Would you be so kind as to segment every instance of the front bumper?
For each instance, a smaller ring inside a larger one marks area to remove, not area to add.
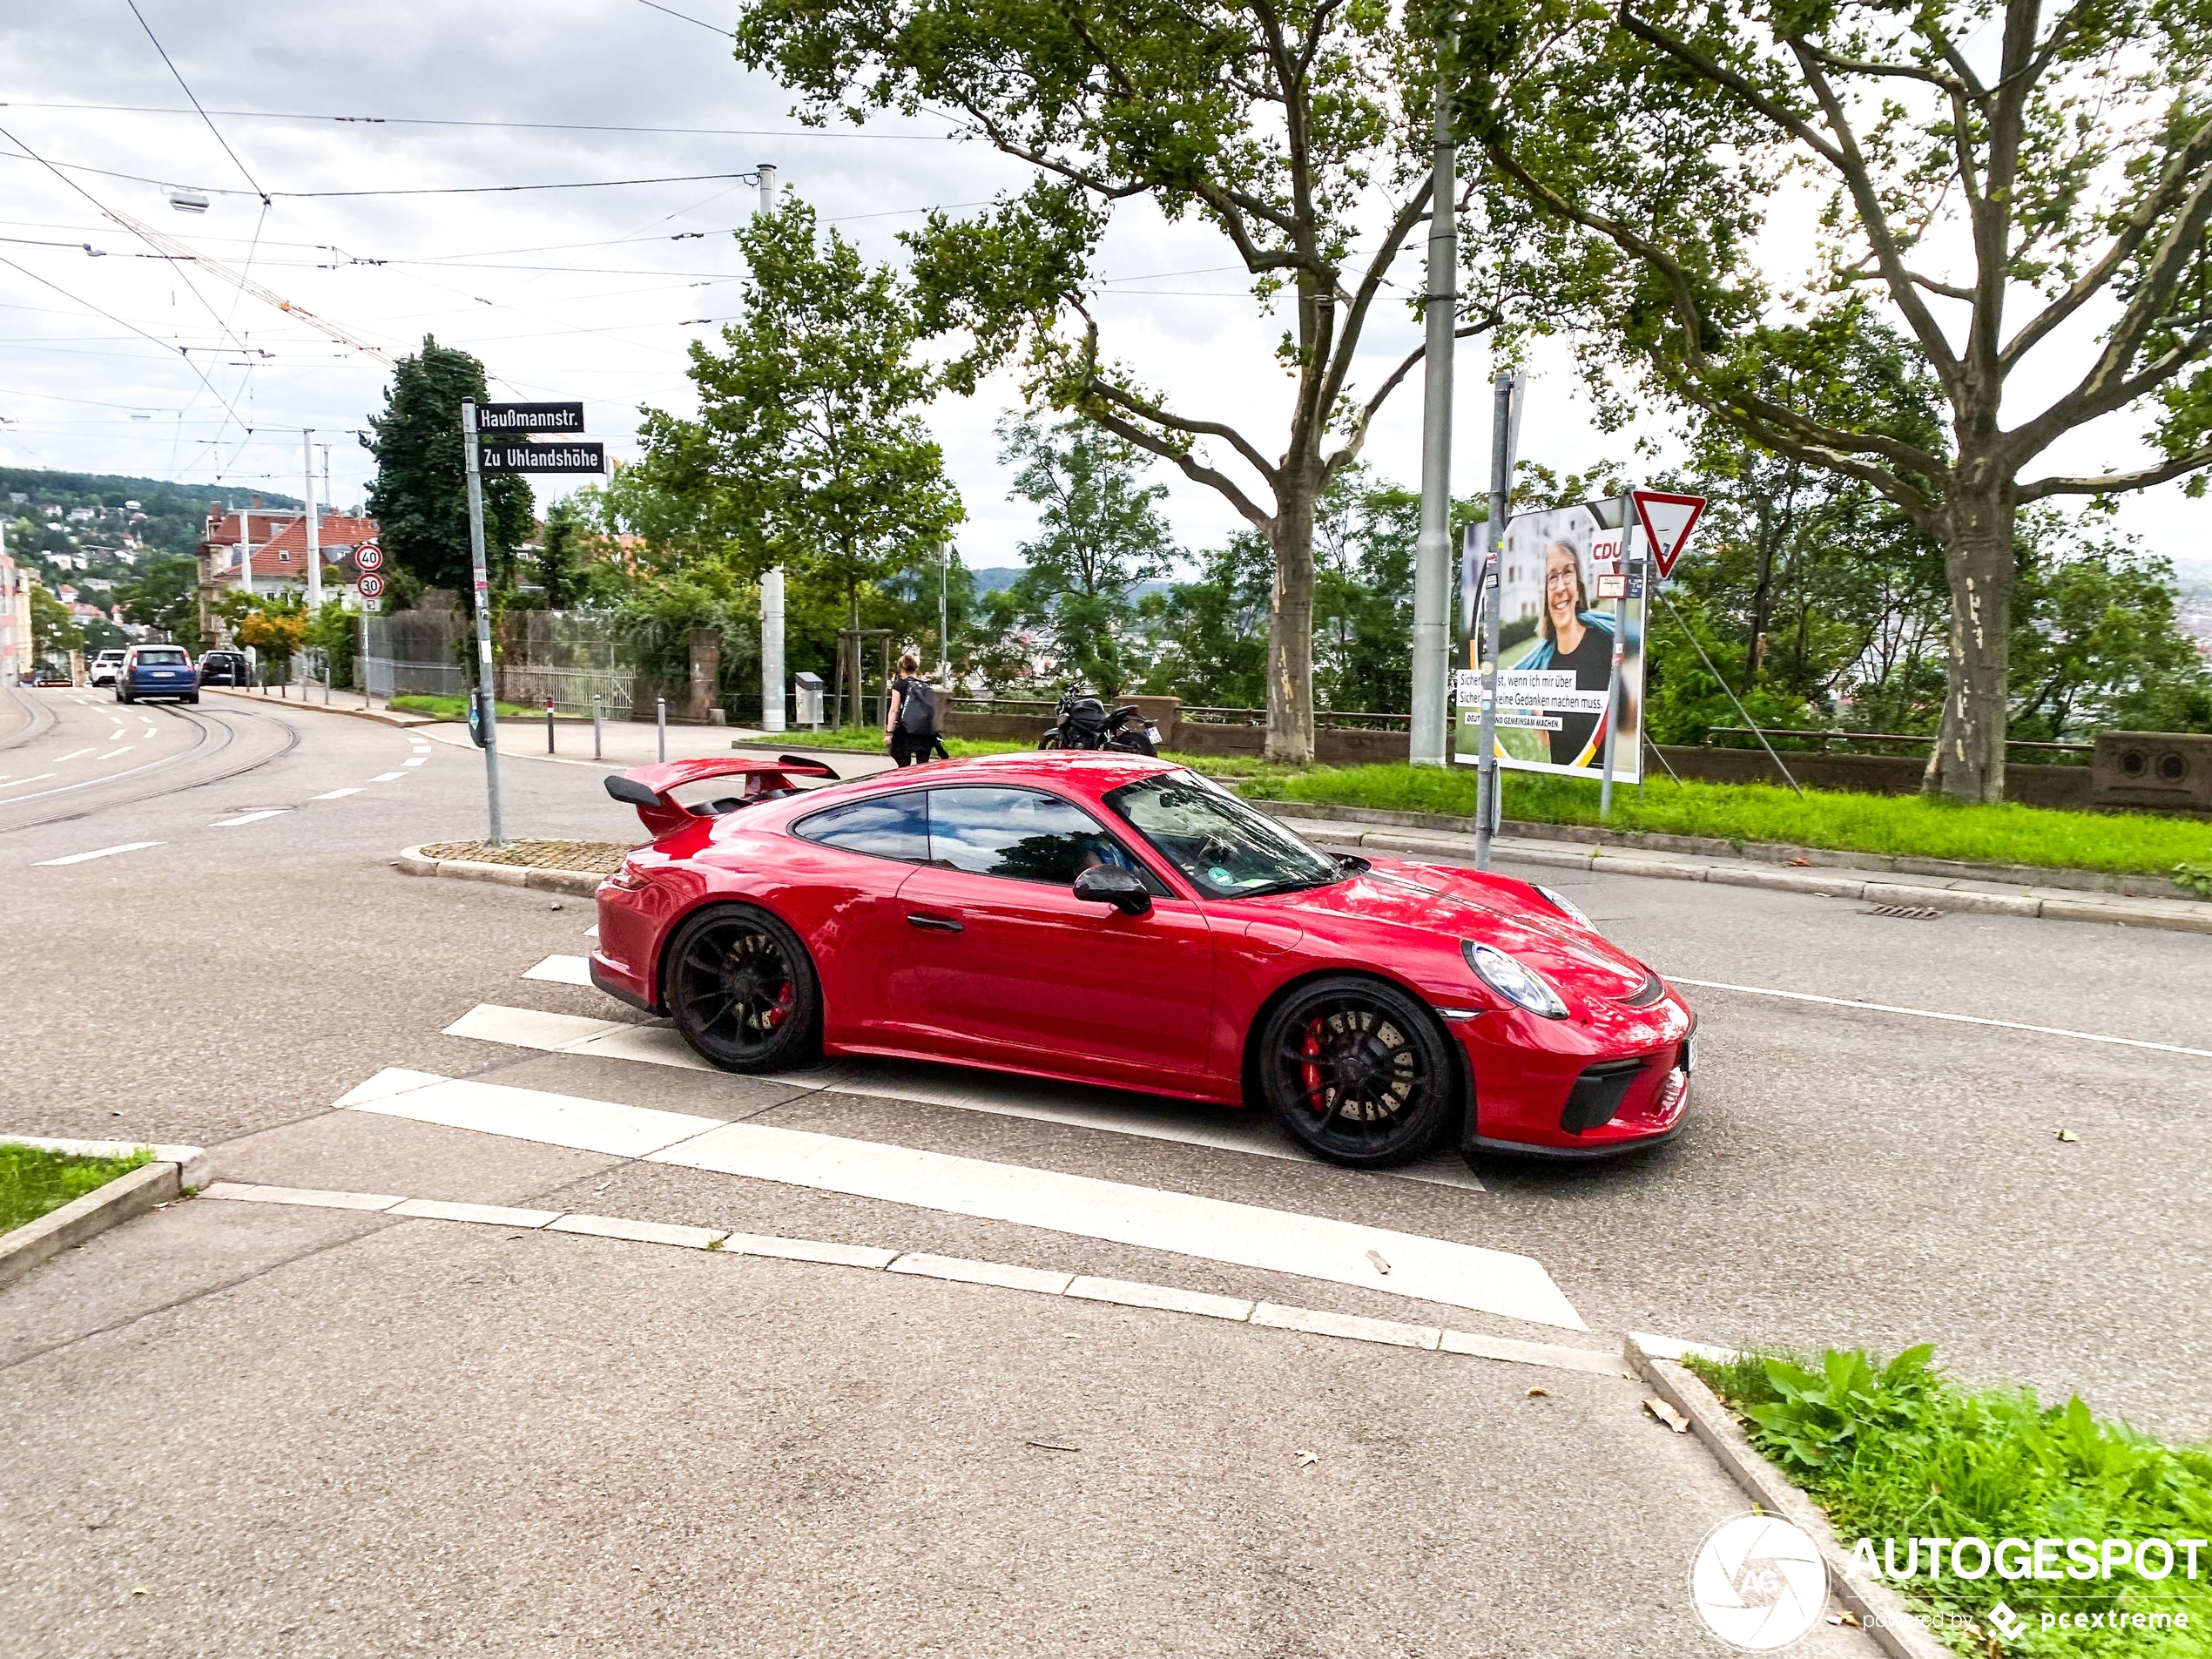
[[[1684,1126],[1693,1089],[1688,1056],[1696,1019],[1670,993],[1665,1001],[1625,1020],[1605,1022],[1613,1030],[1562,1032],[1556,1022],[1492,1013],[1454,1026],[1473,1086],[1461,1139],[1461,1150],[1569,1159],[1602,1157],[1656,1145],[1676,1136]]]

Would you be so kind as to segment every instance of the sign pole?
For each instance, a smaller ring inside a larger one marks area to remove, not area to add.
[[[1635,532],[1635,504],[1632,492],[1620,497],[1621,530],[1619,563],[1622,578],[1613,605],[1614,624],[1604,720],[1605,725],[1602,763],[1601,820],[1609,819],[1624,665],[1627,604],[1625,593]]]
[[[1494,378],[1492,469],[1486,538],[1488,549],[1482,564],[1477,624],[1483,637],[1477,655],[1480,671],[1480,714],[1475,866],[1478,870],[1490,869],[1494,826],[1499,819],[1499,775],[1496,759],[1497,675],[1501,644],[1501,564],[1508,506],[1519,387],[1516,374],[1507,369]]]
[[[490,631],[490,604],[478,442],[477,406],[472,399],[461,404],[462,440],[465,462],[479,673],[477,692],[485,761],[489,845],[503,846],[496,735],[496,680]]]

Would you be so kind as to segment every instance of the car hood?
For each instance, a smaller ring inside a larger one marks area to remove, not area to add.
[[[1582,930],[1561,916],[1539,913],[1507,887],[1474,873],[1376,860],[1370,869],[1331,886],[1258,901],[1286,920],[1294,917],[1310,936],[1327,938],[1353,948],[1373,944],[1373,928],[1401,929],[1434,939],[1472,940],[1509,952],[1566,989],[1615,1001],[1628,998],[1649,981],[1649,968],[1600,935]]]

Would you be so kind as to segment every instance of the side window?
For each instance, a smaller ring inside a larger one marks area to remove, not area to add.
[[[1102,864],[1133,869],[1158,894],[1167,890],[1086,813],[1051,795],[1028,789],[980,786],[931,789],[928,792],[929,861],[942,867],[1067,887],[1084,870]]]
[[[912,791],[871,799],[836,807],[805,818],[794,826],[794,833],[816,843],[841,850],[919,863],[928,859],[928,826],[923,791]]]

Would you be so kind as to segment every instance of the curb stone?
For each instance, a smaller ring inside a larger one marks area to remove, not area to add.
[[[1498,858],[1541,867],[1757,887],[1893,905],[2017,915],[2058,921],[2094,921],[2212,935],[2212,905],[2193,900],[2141,898],[1990,882],[1966,885],[1925,885],[1878,878],[1880,873],[1839,867],[1795,869],[1732,860],[1706,863],[1584,843],[1573,848],[1543,841],[1526,842],[1501,835],[1495,843]],[[1362,820],[1345,820],[1297,812],[1275,813],[1279,803],[1256,800],[1252,806],[1296,821],[1313,841],[1329,848],[1469,861],[1475,846],[1473,833],[1367,828]]]
[[[437,876],[510,886],[590,898],[605,877],[590,872],[540,868],[461,860],[433,860],[423,854],[420,845],[403,849],[395,863],[402,873],[419,876]]]
[[[1863,1630],[1892,1659],[1957,1659],[1952,1651],[1936,1639],[1885,1581],[1858,1577],[1825,1515],[1756,1448],[1710,1388],[1684,1366],[1651,1351],[1666,1345],[1633,1333],[1624,1339],[1622,1352],[1632,1370],[1689,1421],[1693,1433],[1706,1445],[1726,1473],[1760,1509],[1791,1522],[1814,1541],[1827,1568],[1831,1595],[1858,1617]]]
[[[368,720],[384,726],[400,728],[442,723],[435,717],[408,712],[341,707],[334,704],[322,705],[303,700],[279,699],[281,710],[300,710]],[[265,704],[267,699],[232,688],[203,688],[206,695],[231,698],[255,705]]]
[[[185,1195],[184,1170],[196,1167],[203,1178],[207,1171],[205,1156],[199,1148],[165,1147],[156,1150],[167,1155],[120,1177],[30,1223],[0,1236],[0,1287],[11,1284],[61,1252],[82,1244],[111,1227]],[[89,1146],[136,1150],[136,1144],[46,1140],[10,1135],[5,1141],[70,1153]]]
[[[2195,900],[2165,876],[2123,875],[2063,867],[1864,853],[1779,843],[1733,841],[1719,838],[1608,830],[1595,826],[1505,819],[1500,824],[1501,837],[1561,843],[1600,851],[1607,847],[1686,854],[1787,866],[2034,887],[2129,897]],[[1251,804],[1276,816],[1318,819],[1472,836],[1477,828],[1474,818],[1291,800],[1254,800]]]

